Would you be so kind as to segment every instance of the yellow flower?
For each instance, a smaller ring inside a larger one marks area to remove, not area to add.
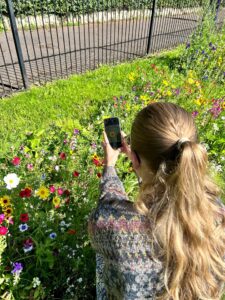
[[[177,87],[174,85],[172,85],[171,88],[174,89]]]
[[[195,81],[191,78],[188,78],[188,83],[192,85],[192,83],[193,85]]]
[[[167,91],[167,96],[171,96],[172,94],[172,92],[171,91]]]
[[[222,108],[225,109],[225,101],[222,105]]]
[[[197,82],[195,83],[197,87],[200,87],[200,82],[199,81],[195,81]]]
[[[141,95],[140,98],[142,101],[146,101],[150,98],[146,95]]]
[[[39,198],[41,198],[42,200],[46,200],[48,197],[50,193],[48,189],[44,186],[41,186],[36,193],[37,196],[38,194]]]
[[[128,77],[130,81],[134,81],[135,79],[135,74],[136,73],[132,72],[128,75]]]
[[[6,195],[4,196],[0,199],[0,202],[1,206],[4,206],[2,207],[10,205],[10,200],[11,200],[9,196]]]
[[[12,208],[9,206],[6,207],[5,208],[4,206],[3,211],[6,216],[10,216],[12,213]]]
[[[60,202],[61,201],[59,197],[54,197],[52,201],[55,207],[58,206],[59,206]]]
[[[223,60],[221,56],[218,58],[218,65],[221,66]]]
[[[168,81],[164,80],[163,79],[163,83],[166,87],[167,86],[169,85]]]
[[[98,159],[100,159],[96,153],[94,153],[92,157],[94,159],[100,160]]]
[[[201,97],[199,97],[196,101],[195,99],[195,103],[200,106],[201,105],[205,104],[207,101],[207,100]]]
[[[190,78],[193,78],[194,74],[193,75],[193,70],[189,70],[188,74]]]

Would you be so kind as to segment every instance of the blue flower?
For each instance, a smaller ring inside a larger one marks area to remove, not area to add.
[[[28,225],[25,223],[20,225],[19,224],[19,228],[21,232],[23,232],[27,230],[28,229]]]
[[[186,49],[189,48],[190,48],[190,44],[189,41],[186,45]]]
[[[49,236],[51,239],[55,239],[57,235],[55,232],[53,232],[49,234]]]
[[[30,246],[24,246],[23,249],[25,253],[31,251],[33,249],[33,245],[28,245]]]

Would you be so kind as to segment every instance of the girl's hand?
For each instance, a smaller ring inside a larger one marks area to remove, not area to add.
[[[107,135],[105,131],[103,131],[103,140],[102,144],[104,151],[104,165],[108,166],[112,166],[114,167],[116,163],[120,152],[121,152],[121,148],[117,149],[116,150],[112,148],[109,142]]]
[[[131,149],[126,140],[126,135],[122,130],[121,134],[122,138],[122,143],[121,152],[126,154],[129,159],[131,160]]]

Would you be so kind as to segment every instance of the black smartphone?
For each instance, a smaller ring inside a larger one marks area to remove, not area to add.
[[[117,117],[114,117],[110,118],[104,119],[104,123],[105,131],[106,133],[110,144],[113,149],[117,149],[121,147],[122,147],[121,131],[119,119]]]

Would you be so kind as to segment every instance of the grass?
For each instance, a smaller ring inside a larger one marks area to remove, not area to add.
[[[132,88],[132,82],[128,80],[128,74],[134,70],[139,66],[145,68],[151,63],[161,64],[166,64],[171,58],[176,57],[178,50],[174,52],[154,57],[136,60],[131,63],[129,62],[114,66],[103,66],[97,70],[80,75],[74,75],[67,79],[58,80],[41,87],[32,87],[27,91],[17,93],[8,98],[0,100],[0,109],[1,113],[0,122],[0,153],[4,153],[11,145],[17,145],[19,140],[21,139],[25,132],[46,128],[50,123],[55,122],[66,127],[68,122],[72,122],[76,124],[78,115],[80,121],[82,117],[95,111],[97,107],[96,102],[102,102],[106,101],[114,96],[126,95]]]

